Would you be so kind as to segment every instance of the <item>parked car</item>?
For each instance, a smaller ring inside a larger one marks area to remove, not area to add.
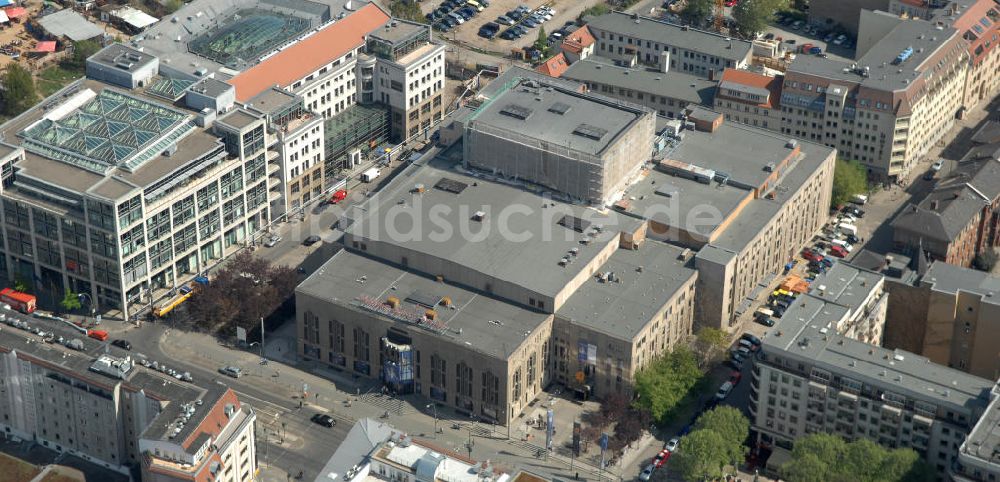
[[[935,162],[932,165],[930,169],[934,172],[938,172],[942,170],[944,163],[944,159],[940,159]]]
[[[771,40],[775,38],[775,35],[772,33],[768,33],[763,37],[767,40]]]
[[[652,463],[656,468],[660,468],[666,463],[670,456],[671,452],[665,449],[663,449],[656,455],[652,461]]]
[[[314,414],[310,420],[315,423],[326,427],[331,428],[336,425],[336,420],[331,416],[327,414]]]
[[[679,439],[675,437],[676,438],[672,438],[665,443],[663,447],[664,449],[670,451],[671,453],[676,452],[679,445]]]
[[[758,346],[753,344],[749,341],[744,339],[739,339],[738,344],[741,349],[744,348],[751,352],[758,350]]]
[[[754,321],[765,326],[770,327],[774,326],[775,322],[774,321],[771,317],[755,317]]]
[[[279,236],[274,235],[270,237],[264,242],[264,246],[270,248],[270,247],[274,247],[276,244],[282,240],[283,239]]]
[[[117,339],[111,342],[112,345],[127,351],[129,351],[132,349],[132,345],[129,341],[121,339]]]
[[[716,399],[720,400],[724,400],[728,396],[731,391],[733,387],[733,383],[728,381],[721,385],[719,389],[716,394]]]
[[[756,336],[751,333],[746,332],[741,335],[741,339],[747,340],[754,345],[759,347],[762,343],[760,339]]]
[[[730,359],[725,361],[725,363],[731,367],[738,370],[741,370],[743,365],[742,360]]]
[[[840,246],[835,245],[831,247],[831,254],[836,257],[840,258],[844,258],[846,257],[848,253],[847,252],[844,248]]]
[[[242,371],[239,367],[229,366],[225,366],[219,369],[219,371],[222,374],[238,379],[242,375]]]
[[[741,371],[734,371],[736,370],[732,371],[729,378],[729,382],[731,382],[734,386],[738,384],[740,382],[742,375]]]
[[[515,21],[511,18],[506,15],[501,15],[501,16],[497,18],[496,22],[503,25],[514,25]]]
[[[303,240],[303,245],[307,246],[311,246],[316,243],[320,241],[320,237],[316,235],[309,235],[311,236],[306,237],[304,241]]]
[[[847,242],[853,245],[857,244],[861,241],[860,240],[856,235],[851,234],[847,235],[846,240]]]
[[[644,469],[639,475],[639,479],[644,482],[648,482],[651,478],[652,475],[656,468],[654,464],[648,464]]]

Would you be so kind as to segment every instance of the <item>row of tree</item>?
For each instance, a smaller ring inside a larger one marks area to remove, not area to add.
[[[635,375],[636,406],[648,411],[656,422],[663,424],[675,419],[682,408],[697,400],[698,394],[703,392],[708,382],[700,365],[698,356],[690,349],[685,346],[678,346],[675,350],[656,359]]]
[[[833,482],[930,482],[938,479],[935,470],[911,448],[888,449],[869,440],[863,439],[848,442],[838,436],[822,433],[805,436],[796,440],[791,459],[780,468],[781,477],[790,482],[828,481]]]
[[[768,24],[773,18],[776,12],[787,7],[788,0],[740,0],[732,9],[732,15],[737,33],[745,37],[752,37],[757,33],[765,30]],[[715,10],[716,0],[689,0],[680,15],[686,22],[700,26],[708,24],[717,13]]]
[[[719,406],[698,417],[691,432],[683,438],[676,454],[670,459],[670,468],[687,481],[715,480],[722,477],[726,467],[738,467],[746,453],[745,441],[749,434],[749,421],[738,409],[728,406]]]

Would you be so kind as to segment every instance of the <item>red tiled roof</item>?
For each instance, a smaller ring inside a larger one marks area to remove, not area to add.
[[[56,50],[56,41],[38,41],[34,52],[44,53],[55,52]]]
[[[7,17],[13,19],[27,14],[27,10],[22,7],[12,7],[5,10]]]
[[[759,74],[750,71],[727,68],[724,71],[720,80],[720,85],[724,82],[728,82],[752,87],[765,89],[769,91],[768,101],[759,105],[763,107],[771,108],[777,105],[780,98],[783,79],[781,76],[772,77]]]
[[[289,47],[234,77],[228,82],[235,86],[237,101],[245,102],[265,90],[275,85],[286,87],[363,44],[366,35],[385,24],[389,19],[389,15],[374,4],[368,4],[357,11]]]
[[[572,32],[563,40],[562,45],[563,51],[567,51],[579,54],[585,48],[593,45],[596,41],[588,27],[585,25]]]
[[[560,53],[548,59],[538,66],[535,70],[551,77],[559,77],[568,69],[569,65],[563,53]]]

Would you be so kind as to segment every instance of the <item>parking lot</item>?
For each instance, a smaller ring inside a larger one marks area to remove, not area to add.
[[[811,26],[803,20],[796,20],[789,16],[778,15],[778,21],[774,22],[764,33],[765,37],[769,34],[781,39],[786,49],[798,53],[803,44],[809,44],[820,49],[822,53],[832,59],[844,61],[849,61],[853,59],[855,54],[854,38],[840,30]],[[844,40],[838,42],[839,35],[844,35]]]
[[[512,50],[529,46],[535,42],[540,28],[544,28],[548,36],[563,28],[569,23],[575,21],[582,11],[599,2],[599,0],[576,1],[572,0],[487,0],[487,3],[479,2],[483,8],[461,24],[454,27],[440,28],[441,20],[429,20],[432,24],[436,24],[436,34],[440,37],[457,42],[464,46],[483,51],[505,56],[510,54]],[[457,13],[465,8],[467,14],[471,13],[468,9],[478,10],[464,0],[422,1],[421,8],[425,15],[436,11],[440,14],[446,11]],[[514,12],[520,9],[518,19],[513,19],[516,25],[523,27],[523,33],[516,39],[506,39],[504,32],[514,26],[499,24],[496,19]],[[551,13],[547,20],[536,26],[530,26],[530,22],[526,23],[526,19],[543,7]],[[481,37],[479,33],[483,25],[495,23],[500,27],[492,39]],[[576,27],[569,27],[570,31]]]

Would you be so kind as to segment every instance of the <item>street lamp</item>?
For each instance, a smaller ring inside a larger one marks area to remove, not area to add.
[[[436,408],[436,404],[429,404],[424,408],[429,408],[433,409],[434,425],[434,433],[437,434],[438,432],[438,414]]]
[[[91,316],[96,316],[97,308],[93,298],[87,293],[78,293],[77,296],[82,303],[85,299],[91,308]]]

